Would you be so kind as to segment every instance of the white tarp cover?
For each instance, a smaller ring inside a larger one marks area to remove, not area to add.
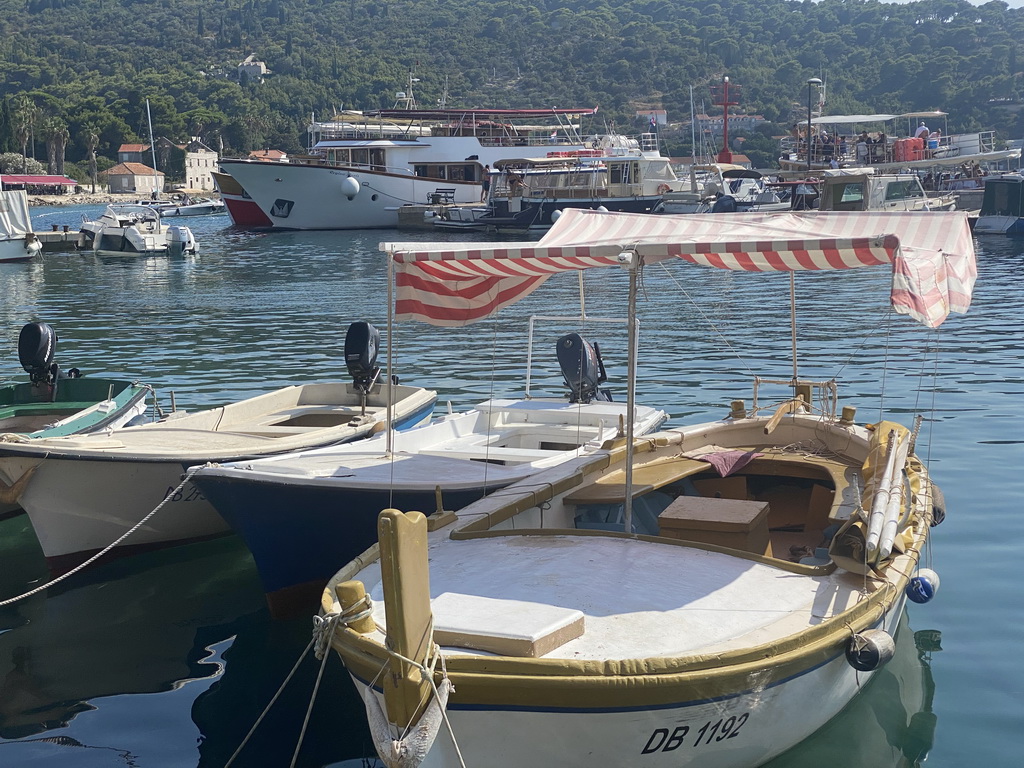
[[[410,243],[380,243],[380,249],[390,254],[394,264],[396,289],[395,316],[445,326],[460,326],[481,320],[529,295],[553,273],[603,266],[622,266],[621,253],[633,253],[648,263],[674,257],[705,266],[744,271],[833,270],[892,264],[891,302],[894,309],[932,328],[941,324],[950,311],[967,312],[977,272],[973,242],[965,212],[837,212],[693,214],[677,216],[601,212],[566,208],[551,229],[538,242]]]
[[[32,228],[26,193],[21,190],[11,190],[7,191],[0,191],[0,240],[17,239],[23,239],[26,234],[33,231]]]
[[[816,124],[834,125],[885,122],[896,119],[923,118],[932,118],[945,117],[947,113],[939,111],[928,111],[899,114],[842,115],[826,115],[812,118],[811,123]]]

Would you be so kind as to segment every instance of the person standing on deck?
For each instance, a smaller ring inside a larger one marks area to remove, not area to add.
[[[481,177],[481,184],[482,188],[480,201],[483,202],[487,199],[490,187],[490,180],[491,172],[489,164],[484,166]]]
[[[923,138],[927,139],[929,134],[929,130],[926,125],[924,121],[921,121],[914,136],[916,138]]]

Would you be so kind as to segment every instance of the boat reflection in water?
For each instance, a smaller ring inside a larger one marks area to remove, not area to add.
[[[873,766],[879,768],[910,768],[923,765],[932,747],[938,718],[932,711],[935,689],[930,664],[932,654],[941,650],[941,636],[938,630],[911,631],[905,612],[896,635],[896,652],[894,658],[874,676],[866,687],[843,712],[799,745],[766,764],[762,768],[819,768],[825,764],[835,768]]]
[[[207,686],[224,671],[214,647],[233,637],[242,625],[264,617],[262,589],[243,548],[232,538],[201,545],[147,555],[145,569],[117,561],[85,571],[49,590],[0,610],[0,739],[19,739],[67,727],[79,713],[102,708],[96,700],[125,694],[154,693],[179,689],[189,682],[203,680]],[[2,599],[21,594],[46,581],[46,564],[25,516],[3,522],[1,555],[10,575],[2,580]],[[0,744],[0,764],[19,764],[12,744]]]
[[[260,582],[241,544],[232,537],[147,556],[147,567],[129,574],[121,560],[76,576],[66,589],[41,594],[15,606],[0,608],[0,738],[18,740],[0,742],[0,758],[14,764],[35,749],[77,760],[96,755],[84,750],[82,729],[68,726],[78,715],[105,707],[103,699],[123,694],[171,692],[195,683],[191,735],[175,729],[170,737],[190,742],[164,747],[163,754],[197,755],[196,764],[224,766],[277,690],[310,637],[307,620],[284,622],[268,620]],[[768,764],[764,768],[874,767],[903,768],[922,765],[931,747],[937,720],[931,709],[935,691],[929,664],[932,653],[940,649],[938,631],[911,631],[905,615],[896,634],[896,654],[842,713],[804,742]],[[362,703],[336,658],[330,658],[321,687],[335,694],[318,697],[300,754],[304,758],[346,767],[379,766],[366,726]],[[294,750],[318,666],[310,657],[240,755],[241,765],[254,755],[275,755],[285,765]],[[4,543],[0,548],[6,566],[26,580],[24,585],[4,581],[5,594],[14,594],[46,577],[43,555],[29,545],[33,535],[24,517],[3,522]],[[108,743],[103,754],[109,760],[118,749]]]
[[[932,653],[941,650],[938,630],[913,631],[904,612],[895,637],[896,651],[892,660],[876,673],[842,713],[795,748],[765,764],[761,768],[864,768],[911,768],[923,765],[932,746],[937,721],[931,707],[936,693],[930,666]],[[224,766],[278,688],[275,679],[284,680],[294,659],[261,657],[265,637],[251,629],[240,634],[226,656],[228,672],[195,701],[192,717],[203,732],[202,765]],[[362,702],[334,657],[328,663],[300,755],[310,765],[330,764],[339,768],[382,768],[366,727]],[[305,678],[293,680],[236,759],[237,765],[247,765],[254,755],[274,755],[283,765],[294,750],[318,664],[308,658],[300,669]],[[308,636],[304,622],[272,622],[274,633],[291,635],[296,649]],[[344,723],[344,734],[338,738],[338,723]]]

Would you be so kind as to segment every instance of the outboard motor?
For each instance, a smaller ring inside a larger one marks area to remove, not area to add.
[[[373,325],[364,321],[351,323],[347,331],[344,349],[345,359],[349,374],[352,376],[355,388],[362,393],[363,405],[364,409],[367,394],[379,376],[380,368],[376,365],[380,344],[380,333]]]
[[[167,231],[167,243],[168,253],[173,256],[179,256],[183,254],[195,254],[197,250],[196,240],[190,228],[183,226],[170,226]]]
[[[570,390],[570,403],[588,403],[592,401],[612,401],[609,390],[600,390],[598,385],[608,381],[598,345],[592,345],[575,332],[560,338],[556,345],[556,355],[566,384]]]
[[[20,331],[18,346],[19,360],[24,370],[29,374],[32,384],[38,386],[52,386],[59,376],[59,367],[54,361],[55,348],[59,337],[51,326],[45,323],[28,323]]]

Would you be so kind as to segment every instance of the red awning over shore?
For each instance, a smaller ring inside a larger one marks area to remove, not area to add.
[[[23,175],[5,174],[0,177],[0,181],[5,184],[17,184],[47,186],[76,186],[78,182],[65,176],[59,175]]]

